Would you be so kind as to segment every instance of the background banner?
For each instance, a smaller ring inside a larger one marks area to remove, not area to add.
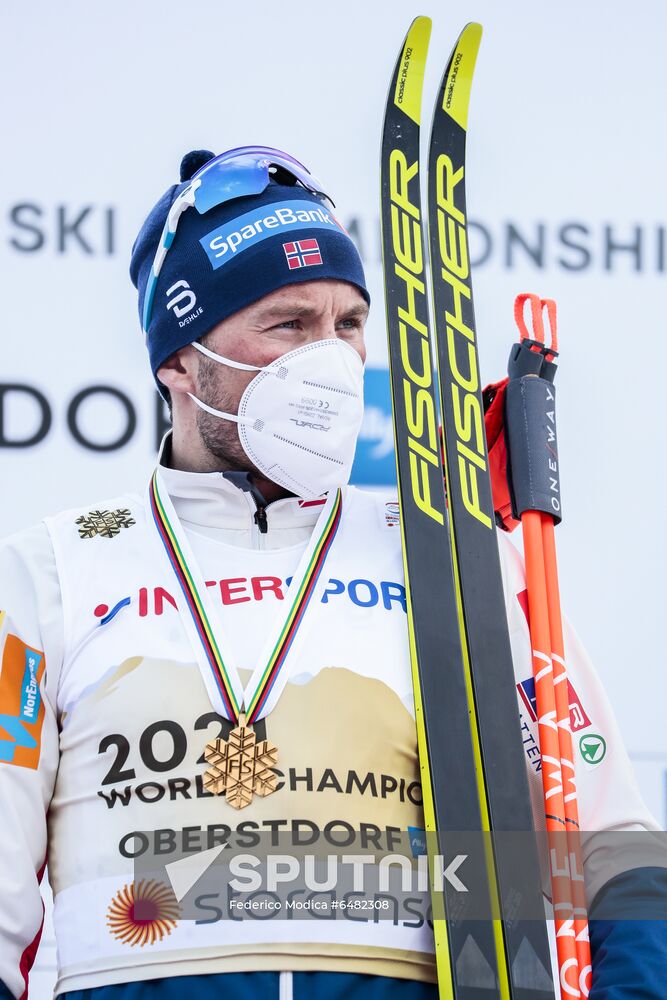
[[[665,6],[657,1],[541,4],[482,0],[445,5],[340,0],[332,7],[297,0],[280,9],[264,0],[245,5],[196,0],[186,7],[169,0],[99,6],[74,0],[53,4],[43,1],[3,7],[0,24],[6,42],[0,67],[5,144],[0,173],[0,255],[3,325],[0,383],[0,532],[6,535],[66,506],[84,510],[123,489],[143,490],[168,418],[151,380],[128,270],[132,242],[149,208],[176,178],[185,151],[260,143],[285,149],[305,162],[333,193],[338,213],[363,255],[373,301],[368,330],[367,408],[354,468],[354,481],[376,487],[394,480],[380,260],[379,143],[386,90],[396,54],[411,18],[422,12],[435,19],[425,88],[427,113],[453,42],[466,20],[480,20],[485,28],[471,103],[467,180],[474,290],[484,383],[502,378],[515,334],[512,311],[515,294],[528,290],[558,300],[562,355],[558,378],[560,452],[565,520],[557,533],[565,609],[579,631],[606,686],[648,804],[664,826],[667,758],[663,720],[667,689],[662,630],[665,565],[662,348],[667,267],[667,207],[663,195],[667,148],[663,129]],[[31,995],[46,996],[52,984],[53,944],[47,928]]]

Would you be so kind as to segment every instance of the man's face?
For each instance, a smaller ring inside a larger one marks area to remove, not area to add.
[[[368,307],[358,288],[346,282],[335,280],[316,280],[288,286],[273,292],[225,320],[203,337],[202,342],[209,350],[235,361],[264,367],[283,355],[304,345],[320,340],[340,338],[357,351],[365,362],[364,328],[368,313]],[[197,356],[197,397],[218,410],[236,414],[244,390],[257,373],[237,370],[216,362],[191,349]],[[200,437],[207,450],[233,468],[256,472],[239,442],[237,426],[234,422],[219,418],[197,408],[196,419]]]

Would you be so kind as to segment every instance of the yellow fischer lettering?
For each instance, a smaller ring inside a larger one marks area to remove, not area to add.
[[[464,280],[469,277],[469,262],[464,225],[465,221],[464,214],[454,205],[454,188],[464,177],[464,168],[454,171],[451,159],[442,153],[438,160],[438,171],[436,180],[438,205],[443,210],[438,212],[437,218],[440,254],[445,270]]]
[[[482,411],[477,394],[479,390],[479,377],[474,332],[464,319],[464,300],[471,301],[470,270],[466,236],[464,212],[456,205],[456,188],[464,179],[464,167],[455,168],[450,156],[441,153],[437,161],[436,185],[438,242],[441,264],[441,277],[451,288],[453,304],[445,313],[448,358],[451,371],[451,380],[449,386],[454,417],[461,497],[465,509],[482,524],[492,530],[492,519],[481,507],[478,474],[485,474],[487,470]]]
[[[452,395],[454,407],[454,418],[458,439],[469,444],[474,433],[474,444],[479,454],[483,454],[483,426],[481,410],[477,397],[470,392],[462,395],[458,385],[452,385]],[[485,467],[482,459],[480,467]]]
[[[399,323],[399,332],[401,351],[401,358],[404,369],[412,382],[423,388],[429,387],[432,381],[431,364],[430,354],[428,341],[423,337],[421,341],[422,361],[422,375],[418,374],[414,369],[409,358],[408,329],[404,323]]]
[[[455,334],[454,330],[451,326],[447,326],[447,331],[448,353],[453,373],[457,383],[465,390],[470,393],[476,392],[479,385],[474,344],[467,343],[470,374],[467,380],[460,370],[457,359]],[[456,387],[452,386],[452,390]]]
[[[408,308],[399,307],[398,312],[399,318],[410,326],[415,330],[423,337],[427,337],[428,332],[426,324],[420,321],[416,315],[416,303],[415,292],[423,296],[426,290],[423,281],[414,276],[396,263],[395,268],[395,274],[405,282],[408,302]]]
[[[416,177],[419,167],[418,160],[409,166],[405,155],[401,150],[395,149],[390,153],[390,197],[392,202],[415,219],[419,221],[420,215],[419,209],[410,201],[409,188],[410,181]],[[392,227],[394,218],[392,212]]]
[[[419,221],[420,211],[410,198],[410,186],[418,190],[418,161],[410,164],[402,151],[394,149],[390,156],[390,195],[392,203],[390,217],[395,276],[404,284],[405,304],[397,308],[406,418],[408,434],[410,485],[414,502],[419,509],[440,524],[444,524],[444,512],[433,506],[432,475],[439,478],[442,474],[441,458],[439,453],[436,410],[430,390],[433,380],[432,362],[427,324],[418,317],[419,309],[426,316],[426,287],[423,278],[424,265]]]
[[[457,449],[462,456],[466,458],[481,469],[485,469],[485,462],[479,455],[471,451],[466,445],[461,442],[457,442]]]
[[[421,274],[423,270],[423,258],[421,245],[419,237],[419,223],[400,212],[396,206],[391,205],[393,249],[396,257],[404,267],[409,269],[413,274]]]
[[[440,524],[444,524],[444,518],[441,512],[434,508],[431,502],[430,477],[429,467],[423,458],[419,458],[412,452],[409,457],[410,461],[410,475],[414,501],[421,510]],[[415,442],[410,441],[411,445]]]
[[[406,418],[410,433],[416,440],[409,439],[409,446],[421,452],[432,464],[437,464],[437,439],[435,425],[435,412],[431,395],[424,388],[417,391],[413,401],[413,389],[412,384],[404,378],[404,397],[406,409]],[[429,453],[418,441],[424,436],[425,430],[428,436]]]
[[[441,260],[447,270],[461,279],[466,279],[469,274],[469,265],[467,247],[464,230],[451,218],[445,220],[444,215],[438,213],[438,229]],[[458,234],[458,246],[456,238]]]
[[[463,320],[462,309],[462,297],[470,299],[471,295],[470,288],[465,284],[456,276],[447,271],[443,268],[441,273],[444,280],[451,285],[454,299],[454,312],[446,311],[446,320],[456,329],[474,343],[474,335],[472,329],[465,324]]]
[[[455,206],[454,191],[457,185],[464,179],[464,167],[462,166],[456,171],[450,157],[442,153],[438,158],[436,168],[436,189],[438,205],[444,213],[463,225],[465,224],[465,217],[462,211]]]
[[[477,477],[477,469],[467,461],[463,455],[459,455],[459,473],[460,477],[463,503],[468,512],[488,528],[492,529],[492,523],[489,517],[480,507]],[[479,457],[475,456],[484,469],[485,465]]]

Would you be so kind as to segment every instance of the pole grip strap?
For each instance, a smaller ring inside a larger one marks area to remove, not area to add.
[[[556,396],[554,383],[536,374],[510,378],[505,393],[505,428],[508,451],[508,474],[513,516],[518,520],[526,510],[542,511],[552,516],[556,525],[562,518],[556,420]]]

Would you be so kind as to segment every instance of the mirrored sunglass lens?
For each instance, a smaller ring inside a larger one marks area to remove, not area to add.
[[[329,197],[320,182],[292,157],[267,147],[252,147],[252,153],[245,148],[228,151],[203,166],[192,178],[202,181],[195,194],[195,206],[201,215],[216,206],[235,198],[258,194],[265,190],[272,175],[281,184],[279,173],[281,169],[300,182],[308,190]]]
[[[308,175],[310,174],[306,166],[289,154],[285,152],[272,147],[256,146],[249,146],[245,147],[237,147],[222,153],[215,157],[215,160],[203,165],[193,176],[196,177],[207,170],[213,163],[217,161],[221,162],[236,158],[242,155],[256,156],[261,156],[265,155],[269,158],[276,158],[288,161],[298,167]]]
[[[257,194],[265,190],[269,182],[268,168],[260,163],[251,161],[243,162],[218,163],[202,180],[202,185],[195,191],[195,206],[198,212],[202,214],[219,205],[236,198]]]

